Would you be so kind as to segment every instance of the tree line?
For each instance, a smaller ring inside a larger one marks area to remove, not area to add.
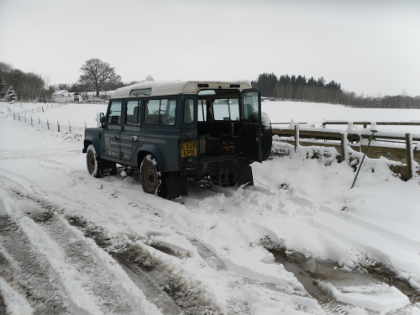
[[[4,62],[0,62],[0,98],[5,97],[6,91],[10,91],[10,87],[12,87],[17,98],[22,101],[45,101],[50,100],[53,94],[57,90],[64,89],[73,92],[83,92],[94,91],[97,97],[100,95],[100,91],[107,91],[116,89],[125,85],[121,80],[121,77],[116,73],[114,68],[108,63],[96,58],[93,58],[86,61],[80,68],[81,74],[78,81],[73,84],[59,84],[55,86],[46,87],[45,81],[38,75],[34,73],[29,73],[16,69]]]
[[[420,108],[420,97],[414,97],[401,95],[378,97],[372,97],[360,96],[353,92],[348,92],[343,90],[340,83],[333,81],[327,82],[323,77],[317,78],[311,77],[307,78],[302,75],[282,75],[278,77],[273,73],[263,73],[258,76],[257,80],[252,82],[253,86],[259,89],[264,97],[281,99],[286,100],[294,100],[340,104],[357,107],[399,108]]]
[[[343,90],[340,83],[332,80],[327,82],[323,77],[317,78],[311,77],[307,78],[302,75],[282,75],[278,77],[273,73],[261,73],[256,81],[252,81],[252,85],[261,91],[262,96],[271,98],[340,104],[357,107],[402,108],[420,108],[420,97],[401,95],[378,97],[367,97],[358,95],[353,92],[348,92]],[[63,84],[47,87],[45,81],[37,74],[23,71],[14,68],[6,63],[0,62],[0,98],[9,93],[12,87],[17,99],[25,101],[49,101],[55,90],[65,90],[78,93],[90,91],[94,91],[98,98],[101,91],[109,91],[136,82],[123,83],[121,78],[110,64],[97,58],[91,58],[80,67],[81,73],[78,81],[72,84]],[[145,80],[154,80],[149,75]]]
[[[40,99],[49,97],[53,93],[53,89],[49,88],[46,88],[46,85],[43,79],[38,75],[34,73],[29,72],[25,72],[14,68],[6,63],[0,62],[0,91],[4,93],[9,87],[13,88],[19,100],[27,101]]]

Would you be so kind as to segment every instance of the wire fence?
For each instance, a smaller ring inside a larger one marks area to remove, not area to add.
[[[83,139],[84,133],[87,126],[86,122],[84,122],[83,126],[74,125],[69,121],[65,121],[46,119],[42,119],[39,117],[35,117],[31,114],[35,113],[44,112],[48,109],[58,107],[63,105],[61,104],[45,104],[47,105],[36,108],[19,112],[12,112],[11,115],[14,120],[19,121],[38,129],[48,130],[49,131],[62,134],[67,138],[71,138],[75,140],[80,141]]]

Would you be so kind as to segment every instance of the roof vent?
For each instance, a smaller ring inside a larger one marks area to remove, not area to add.
[[[240,84],[230,84],[230,88],[240,88]]]
[[[130,91],[129,95],[132,96],[150,96],[151,94],[151,88],[147,88],[143,89],[134,89]]]
[[[199,83],[198,86],[198,88],[208,88],[209,86],[209,84]]]

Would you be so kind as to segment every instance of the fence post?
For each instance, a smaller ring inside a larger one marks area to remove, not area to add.
[[[57,131],[60,132],[60,125],[58,119],[57,122]]]
[[[295,136],[294,134],[295,139],[294,148],[295,146],[295,151],[296,153],[299,146],[299,137],[300,139],[299,125],[297,124],[294,126],[295,130]]]
[[[349,162],[348,155],[348,141],[347,132],[343,132],[341,135],[341,151],[343,159],[343,161]]]
[[[69,132],[71,135],[72,131],[71,128],[71,124],[69,120],[68,125],[69,123],[68,127],[69,125]]]
[[[31,122],[31,126],[33,126],[33,120],[31,115],[30,124]]]
[[[50,130],[50,127],[48,119],[47,122],[47,129]]]
[[[38,120],[38,124],[41,125],[41,121],[39,117]]]
[[[406,141],[406,153],[407,173],[407,180],[412,178],[413,176],[413,155],[412,140],[412,136],[410,133],[406,133],[405,135]]]
[[[15,120],[15,113],[13,111],[13,120]]]

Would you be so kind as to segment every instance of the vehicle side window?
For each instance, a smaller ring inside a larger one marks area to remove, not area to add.
[[[200,99],[202,100],[198,100],[198,121],[207,121],[207,107],[206,103],[204,99]]]
[[[258,119],[259,105],[258,94],[255,92],[247,92],[243,94],[243,109],[244,117],[242,117],[246,120],[253,121],[257,121]]]
[[[137,100],[132,100],[128,101],[126,106],[127,110],[126,117],[126,123],[129,124],[138,124],[139,122],[139,112],[140,114],[139,105],[139,101]]]
[[[150,100],[146,103],[145,118],[145,123],[154,124],[171,125],[175,125],[176,109],[176,100],[160,99],[162,100]]]
[[[176,110],[176,100],[170,100],[167,102],[165,102],[165,106],[163,109],[163,101],[165,100],[161,100],[161,109],[160,113],[161,117],[161,123],[165,125],[173,125],[175,124]]]
[[[184,123],[187,124],[194,122],[194,100],[190,98],[189,98],[185,100],[184,107]]]
[[[160,100],[149,100],[146,105],[145,116],[145,123],[154,124],[158,124],[159,122],[159,116],[160,104]]]
[[[108,124],[111,125],[118,125],[120,124],[121,112],[121,101],[112,101],[112,102],[109,108],[108,117]]]

